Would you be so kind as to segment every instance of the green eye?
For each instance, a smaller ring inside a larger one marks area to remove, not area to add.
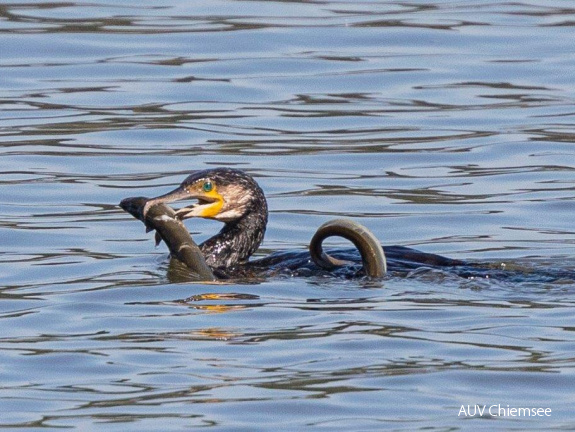
[[[203,184],[202,188],[204,192],[208,192],[212,191],[213,187],[213,183],[212,185],[211,181],[207,181]]]

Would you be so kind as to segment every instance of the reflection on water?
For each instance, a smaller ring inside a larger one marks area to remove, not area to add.
[[[573,27],[575,12],[566,2],[410,2],[182,1],[125,3],[39,2],[27,0],[0,4],[0,318],[5,320],[0,345],[0,426],[6,428],[72,427],[81,430],[162,430],[209,426],[228,430],[308,426],[342,430],[573,429],[573,283],[572,279],[515,281],[469,277],[423,268],[377,283],[316,276],[274,278],[219,284],[174,283],[164,246],[154,249],[152,237],[115,205],[126,196],[159,194],[180,183],[190,170],[225,165],[245,169],[255,176],[267,194],[272,215],[261,254],[305,248],[317,226],[334,216],[358,218],[386,244],[401,244],[440,254],[536,270],[575,274],[574,185]],[[462,420],[458,415],[461,404],[552,408],[552,417]],[[220,227],[211,221],[191,221],[188,225],[199,241]]]

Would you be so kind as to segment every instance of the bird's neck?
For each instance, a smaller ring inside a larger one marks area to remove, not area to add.
[[[238,264],[242,264],[248,261],[250,257],[258,248],[263,240],[266,228],[268,215],[267,206],[264,200],[257,209],[254,209],[245,214],[242,218],[226,223],[221,231],[216,235],[203,242],[200,246],[208,265],[214,268],[228,268]]]

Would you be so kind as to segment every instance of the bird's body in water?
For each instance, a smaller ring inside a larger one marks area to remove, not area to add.
[[[251,176],[240,170],[228,168],[215,168],[195,172],[186,178],[178,188],[164,195],[148,200],[143,210],[144,215],[150,206],[160,203],[169,203],[181,200],[198,200],[193,204],[179,209],[176,213],[177,217],[184,219],[196,217],[217,220],[225,224],[220,232],[199,245],[206,262],[218,277],[239,277],[280,273],[284,271],[309,275],[324,272],[319,264],[318,259],[306,251],[276,252],[264,258],[249,260],[263,242],[268,218],[268,207],[264,192]],[[423,252],[410,248],[399,246],[391,246],[381,249],[379,242],[373,237],[364,241],[367,243],[376,241],[382,256],[384,250],[383,267],[387,258],[387,269],[394,273],[405,273],[421,267],[446,269],[464,277],[488,277],[495,274],[506,279],[511,279],[515,276],[508,272],[502,272],[496,263],[472,263]],[[365,271],[366,263],[361,242],[353,242],[361,252],[361,257],[356,249],[339,250],[334,257],[351,264],[338,273],[347,276],[361,273],[362,263]],[[540,271],[541,280],[546,281],[556,279],[563,276]],[[309,250],[315,251],[313,240]],[[377,248],[372,244],[372,250]]]

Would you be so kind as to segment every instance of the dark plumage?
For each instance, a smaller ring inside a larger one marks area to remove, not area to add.
[[[209,266],[217,268],[227,268],[247,262],[251,255],[258,249],[264,238],[268,217],[268,208],[264,193],[254,179],[242,171],[228,168],[218,168],[210,170],[201,171],[190,176],[184,182],[193,182],[202,177],[209,178],[218,184],[218,191],[224,189],[230,192],[225,196],[226,205],[229,201],[246,202],[230,211],[232,215],[237,213],[237,218],[226,221],[224,226],[220,232],[199,245]]]

